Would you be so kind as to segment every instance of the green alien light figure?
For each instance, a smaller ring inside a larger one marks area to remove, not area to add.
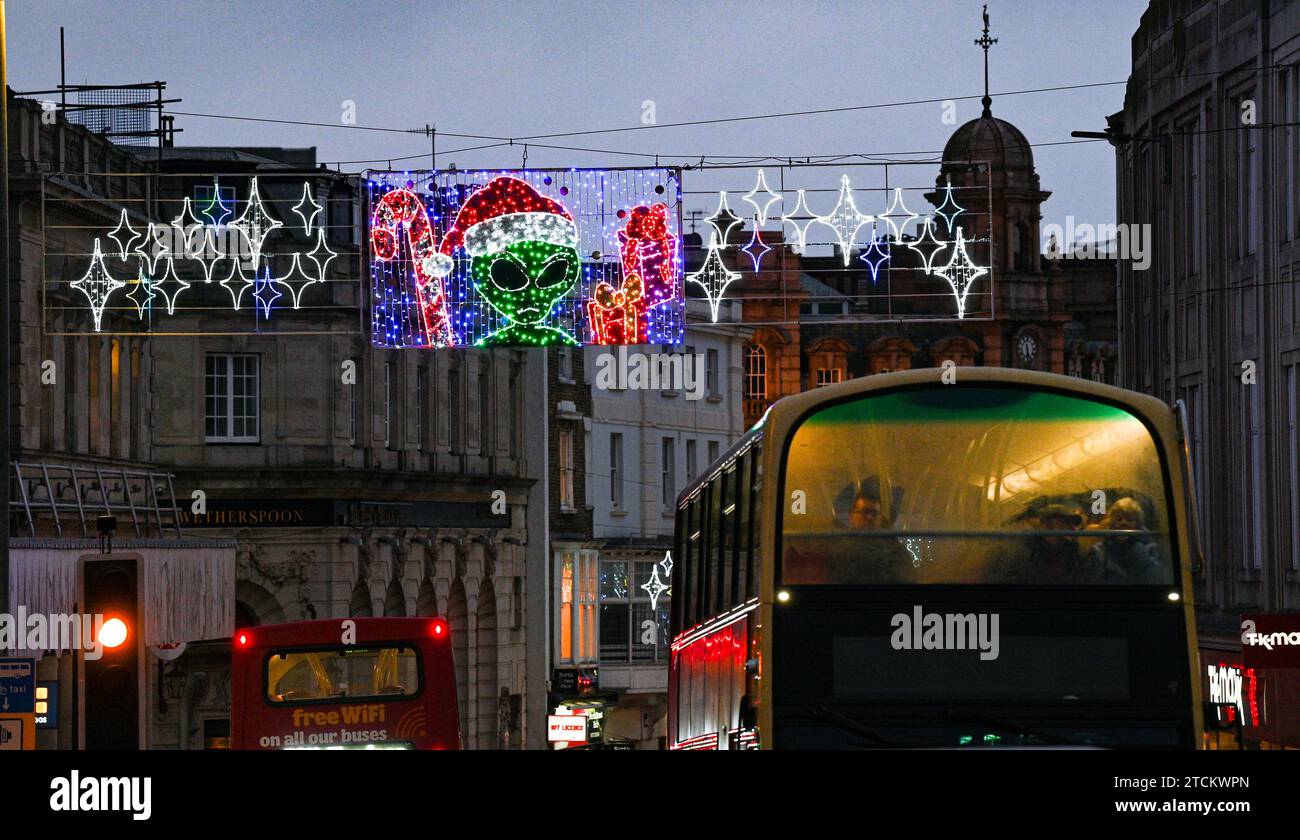
[[[429,257],[431,273],[444,278],[453,268],[452,254],[461,246],[471,258],[471,276],[476,292],[509,323],[475,342],[476,346],[577,345],[577,340],[565,330],[545,323],[557,302],[576,285],[581,269],[576,226],[569,211],[560,203],[537,192],[528,182],[509,176],[498,176],[473,193],[459,209],[455,221],[443,238],[437,253]]]

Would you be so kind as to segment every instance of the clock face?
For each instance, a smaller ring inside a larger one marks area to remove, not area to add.
[[[1018,347],[1018,352],[1023,362],[1030,362],[1036,357],[1037,347],[1036,341],[1032,335],[1024,334],[1019,338]]]

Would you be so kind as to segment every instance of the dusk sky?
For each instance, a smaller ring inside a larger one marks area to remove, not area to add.
[[[68,82],[115,83],[166,80],[174,111],[312,121],[341,127],[312,127],[177,116],[178,145],[317,146],[319,159],[350,171],[387,167],[386,159],[425,154],[396,167],[428,168],[427,137],[341,128],[343,100],[355,102],[357,125],[414,129],[432,121],[439,128],[439,167],[515,167],[521,164],[521,146],[442,155],[442,151],[494,142],[445,136],[460,133],[511,137],[642,125],[643,103],[652,99],[657,123],[982,94],[982,52],[972,41],[981,34],[981,3],[968,0],[937,2],[549,3],[283,2],[132,2],[14,0],[8,4],[9,84],[18,91],[51,88],[59,82],[58,27],[66,26]],[[1123,102],[1123,84],[999,98],[997,92],[1125,80],[1130,70],[1129,42],[1146,4],[1137,0],[1108,0],[1103,4],[990,2],[992,27],[991,80],[995,115],[1015,123],[1034,144],[1067,141],[1073,129],[1100,130]],[[536,142],[603,150],[591,152],[528,147],[528,166],[647,165],[655,159],[609,152],[658,153],[661,163],[694,163],[702,156],[809,156],[940,151],[955,126],[942,123],[943,105],[931,103],[843,113],[547,139]],[[1051,191],[1043,222],[1103,223],[1114,220],[1114,157],[1107,143],[1036,147],[1034,153],[1043,188]],[[748,188],[755,176],[716,170],[686,175],[687,190]],[[908,184],[932,184],[937,166],[906,167]],[[957,125],[979,115],[978,98],[956,101]]]

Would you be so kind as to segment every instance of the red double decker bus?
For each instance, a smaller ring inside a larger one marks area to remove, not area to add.
[[[443,618],[353,618],[289,623],[238,630],[232,646],[232,746],[237,749],[460,749],[456,688],[448,624]]]

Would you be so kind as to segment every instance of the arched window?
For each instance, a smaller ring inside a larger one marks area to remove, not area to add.
[[[767,396],[766,367],[766,349],[760,345],[752,344],[746,349],[745,370],[745,382],[744,395],[746,399],[766,400]]]

